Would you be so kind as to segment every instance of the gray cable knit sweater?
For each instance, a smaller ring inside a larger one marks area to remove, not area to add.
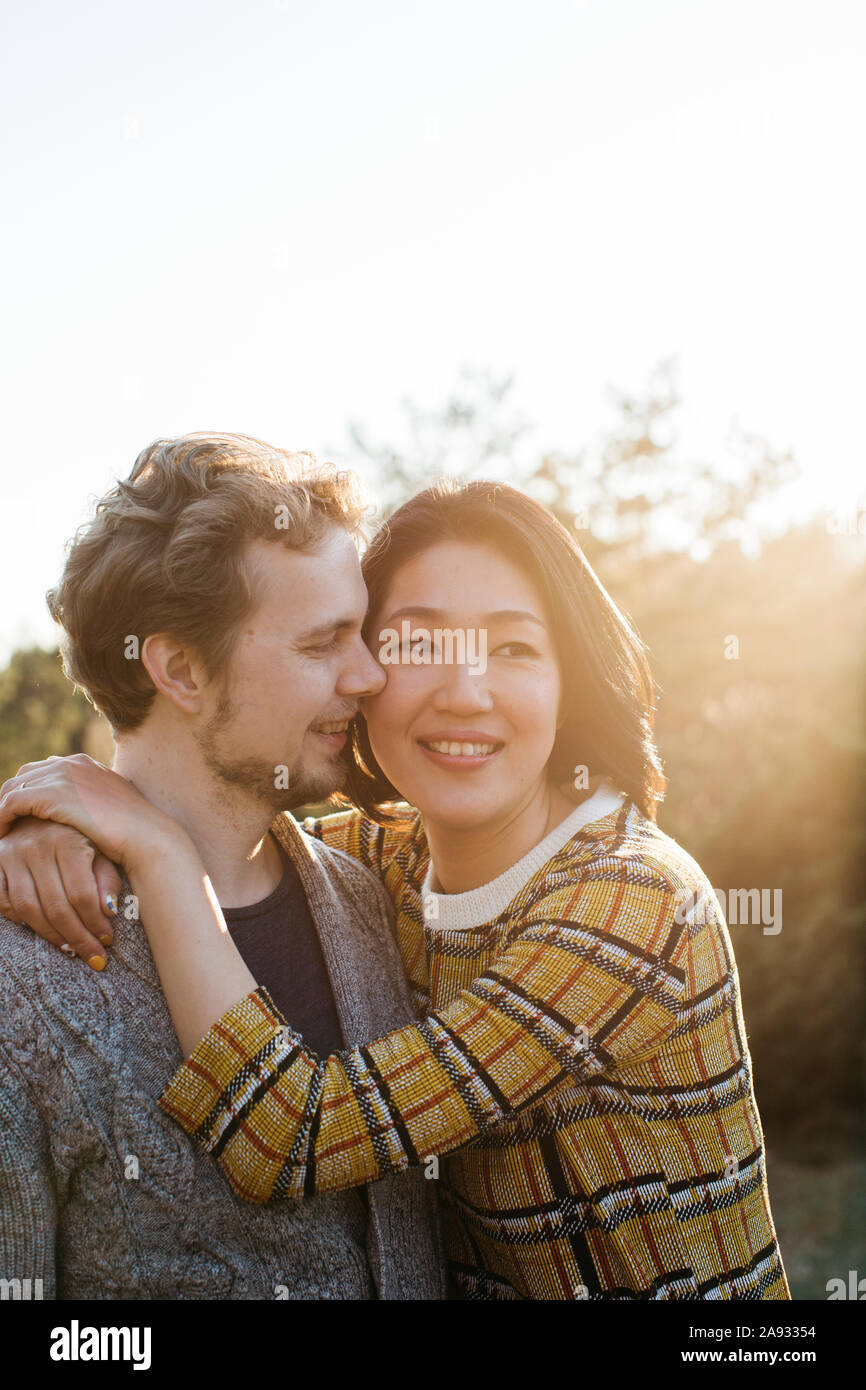
[[[392,1175],[367,1188],[368,1220],[359,1224],[356,1207],[340,1193],[262,1207],[237,1200],[219,1168],[160,1109],[156,1100],[182,1058],[144,931],[123,895],[108,967],[98,975],[25,929],[0,917],[0,1296],[75,1299],[338,1299],[344,1298],[437,1299],[446,1296],[434,1187],[419,1171]],[[369,1041],[414,1017],[392,931],[392,907],[379,883],[356,861],[307,838],[286,815],[274,823],[274,832],[298,869],[319,934],[347,1044]]]

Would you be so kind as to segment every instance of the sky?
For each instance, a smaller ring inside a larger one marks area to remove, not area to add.
[[[514,375],[513,402],[533,425],[532,449],[577,450],[611,422],[611,387],[638,392],[659,360],[677,360],[681,447],[697,458],[720,457],[733,422],[795,452],[802,478],[780,504],[792,518],[866,506],[861,414],[866,306],[863,266],[866,7],[857,0],[533,0],[363,0],[156,0],[99,4],[16,1],[2,18],[3,197],[2,436],[0,499],[3,535],[0,660],[17,645],[54,639],[43,596],[61,569],[64,546],[91,507],[152,438],[198,430],[235,430],[351,464],[350,419],[379,439],[398,438],[404,397],[430,408],[445,400],[463,367]]]

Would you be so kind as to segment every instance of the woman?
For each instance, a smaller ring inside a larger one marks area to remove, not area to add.
[[[219,971],[201,979],[202,944],[224,928],[194,851],[129,785],[101,768],[86,772],[89,803],[104,808],[92,818],[38,766],[7,785],[3,813],[66,819],[112,854],[111,824],[118,807],[135,816],[151,873],[172,885],[173,904],[141,878],[142,914],[181,1044],[190,1055],[163,1092],[162,1107],[220,1161],[239,1196],[259,1202],[359,1185],[416,1163],[440,1179],[452,1273],[463,1295],[478,1298],[789,1298],[769,1207],[763,1145],[730,940],[709,882],[694,861],[653,823],[663,783],[652,735],[652,687],[640,642],[596,579],[572,538],[544,508],[501,484],[436,487],[407,502],[375,538],[362,563],[371,600],[366,635],[389,677],[355,726],[349,790],[357,808],[308,825],[308,830],[360,859],[382,878],[396,904],[399,948],[424,1021],[321,1060],[281,1016],[223,936]]]

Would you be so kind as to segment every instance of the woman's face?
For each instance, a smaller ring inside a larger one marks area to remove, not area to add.
[[[427,821],[458,829],[505,823],[546,785],[546,768],[559,724],[562,683],[549,612],[534,582],[496,548],[463,542],[437,543],[398,569],[373,624],[369,645],[386,672],[387,682],[381,693],[363,702],[372,750],[381,768],[405,799],[419,808]]]

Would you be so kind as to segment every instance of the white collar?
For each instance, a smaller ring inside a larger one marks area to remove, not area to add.
[[[578,806],[512,867],[489,882],[469,891],[453,894],[438,893],[432,890],[433,864],[429,863],[422,888],[425,924],[435,929],[467,929],[479,927],[497,918],[538,871],[583,827],[620,809],[625,798],[608,779],[603,779],[592,795]]]

